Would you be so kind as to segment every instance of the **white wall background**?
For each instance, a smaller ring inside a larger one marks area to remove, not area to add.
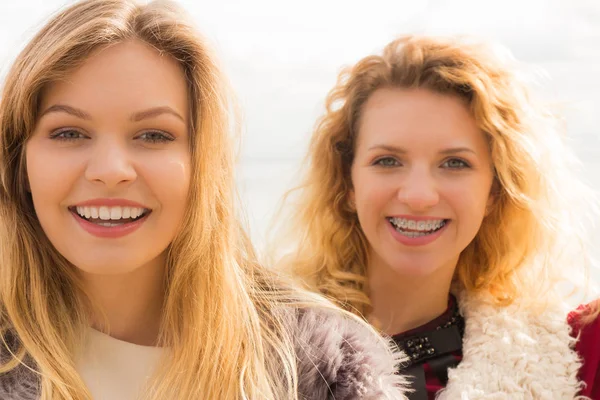
[[[245,132],[239,182],[249,213],[253,236],[258,245],[262,244],[268,220],[285,190],[292,186],[314,122],[322,109],[322,101],[334,82],[339,68],[379,49],[400,33],[473,34],[500,42],[511,49],[517,58],[545,70],[549,74],[543,91],[549,100],[563,105],[576,150],[586,165],[586,178],[600,190],[600,3],[596,0],[374,0],[305,0],[301,1],[275,0],[183,0],[182,4],[190,11],[201,29],[215,45],[241,99],[245,114]],[[5,72],[10,61],[50,13],[68,2],[62,0],[0,0],[0,71]]]

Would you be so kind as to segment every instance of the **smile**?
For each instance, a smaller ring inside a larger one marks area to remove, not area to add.
[[[408,246],[422,246],[433,242],[443,233],[451,221],[448,219],[416,219],[400,217],[387,217],[392,235],[398,242]]]
[[[115,226],[133,222],[147,215],[151,210],[145,208],[135,207],[126,207],[114,206],[110,207],[106,206],[95,207],[91,206],[78,206],[76,207],[70,207],[71,211],[76,213],[79,217],[93,223],[104,226]]]
[[[130,234],[139,228],[152,212],[152,210],[138,205],[76,205],[68,208],[71,213],[82,228],[89,233],[95,236],[105,238],[118,238]]]
[[[419,237],[429,235],[435,233],[444,227],[448,221],[447,219],[416,220],[405,218],[389,217],[388,220],[395,229],[401,234],[408,237]]]

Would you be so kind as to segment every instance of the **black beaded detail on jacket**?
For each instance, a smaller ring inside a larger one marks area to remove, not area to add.
[[[401,339],[398,336],[392,337],[401,350],[402,350],[409,356],[410,360],[409,365],[414,365],[435,357],[439,354],[447,352],[435,345],[439,340],[443,340],[449,334],[458,332],[461,342],[464,335],[465,323],[464,319],[460,314],[455,299],[452,306],[452,313],[450,319],[444,323],[430,330],[405,337]]]
[[[430,370],[437,378],[440,384],[446,385],[448,378],[448,369],[456,367],[460,360],[454,355],[461,353],[465,326],[465,322],[459,311],[455,297],[450,297],[448,310],[441,316],[420,328],[392,337],[398,347],[408,355],[409,361],[403,364],[399,372],[410,378],[413,392],[408,395],[409,400],[427,400],[429,396],[427,392],[427,378],[425,370],[426,363]]]

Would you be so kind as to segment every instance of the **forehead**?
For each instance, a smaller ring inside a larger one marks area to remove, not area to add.
[[[437,93],[426,89],[413,89],[383,88],[374,92],[363,106],[358,127],[358,144],[381,142],[391,144],[400,144],[404,146],[421,144],[425,148],[439,147],[441,145],[462,143],[477,147],[486,145],[486,139],[463,100],[456,96]]]
[[[42,95],[41,104],[43,108],[58,103],[66,103],[89,111],[130,112],[134,110],[166,105],[176,108],[183,115],[187,117],[188,103],[188,91],[185,76],[181,67],[175,60],[168,56],[160,54],[157,50],[142,42],[134,40],[116,44],[97,50],[78,68],[64,78],[49,85]]]

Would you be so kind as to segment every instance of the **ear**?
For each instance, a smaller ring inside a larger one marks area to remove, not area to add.
[[[355,193],[353,189],[354,188],[351,188],[348,193],[348,207],[352,210],[350,211],[356,212]]]
[[[490,194],[485,210],[484,215],[484,217],[487,217],[491,212],[495,203],[495,195],[491,193]]]
[[[31,188],[29,179],[26,168],[24,168],[22,173],[18,174],[21,175],[19,180],[22,182],[22,185],[27,193],[31,194]]]
[[[495,177],[490,190],[490,191],[486,205],[485,214],[484,212],[484,217],[486,217],[490,214],[494,207],[499,193],[499,184]]]
[[[19,157],[19,166],[17,170],[18,180],[22,181],[24,186],[27,193],[31,193],[31,189],[27,170],[26,157],[26,149],[23,149]]]

